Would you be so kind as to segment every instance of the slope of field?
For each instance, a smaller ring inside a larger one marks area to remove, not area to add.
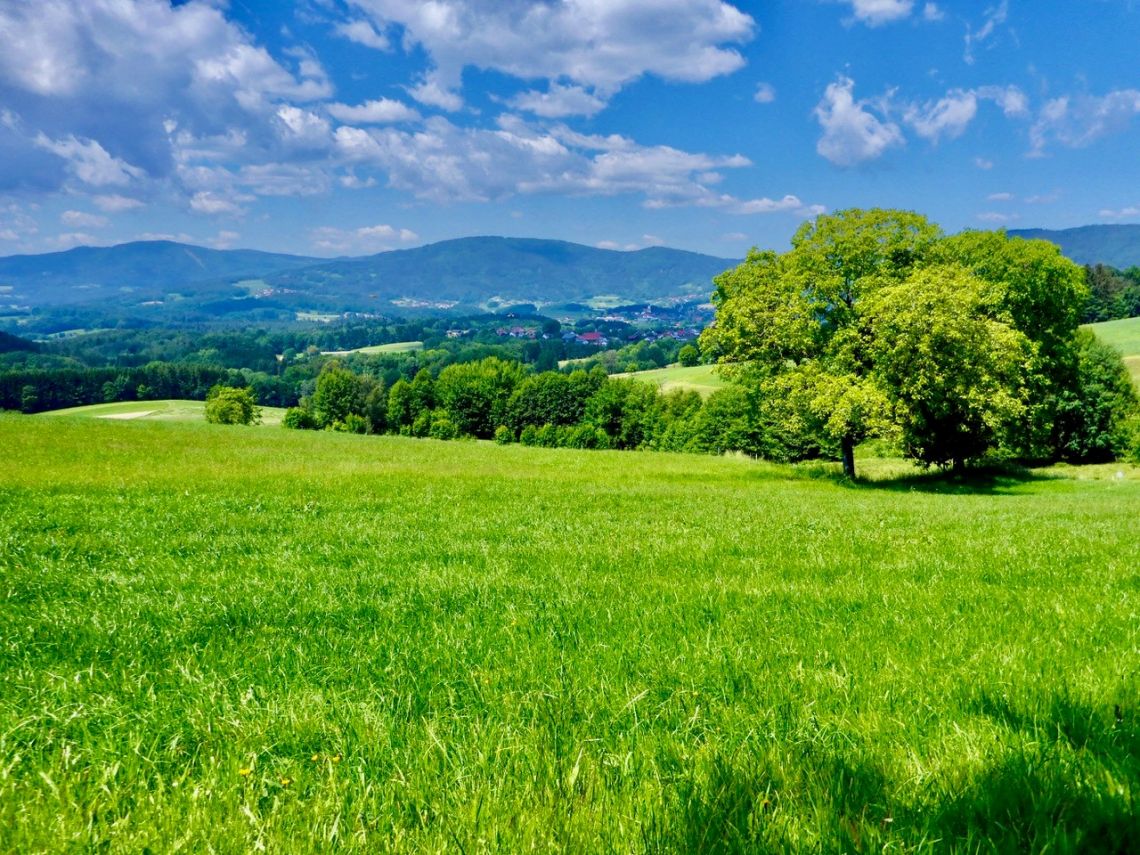
[[[73,416],[127,421],[132,420],[194,422],[205,422],[204,402],[188,400],[150,400],[146,401],[119,402],[70,408],[40,413],[39,417]],[[262,426],[280,426],[285,409],[273,407],[262,407]]]
[[[1091,324],[1089,328],[1103,341],[1117,348],[1122,354],[1135,383],[1140,387],[1140,317]]]
[[[664,392],[679,390],[696,391],[706,397],[725,385],[725,381],[717,371],[715,365],[700,365],[687,367],[675,364],[665,368],[614,375],[620,377],[626,377],[656,384]]]
[[[1140,686],[1137,672],[1140,484],[1136,470],[1072,470],[1085,478],[999,477],[961,485],[925,479],[849,486],[816,469],[800,471],[733,458],[530,449],[492,444],[240,429],[197,424],[0,416],[0,851],[374,852],[1125,851],[1140,837]]]
[[[362,347],[350,350],[336,351],[323,351],[322,355],[341,356],[347,356],[351,354],[359,354],[372,355],[388,353],[402,353],[415,351],[423,349],[423,341],[409,341]]]

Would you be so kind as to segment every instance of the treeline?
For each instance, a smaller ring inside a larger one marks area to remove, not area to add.
[[[155,362],[144,366],[131,368],[78,368],[49,370],[27,369],[0,373],[0,408],[32,413],[98,403],[139,400],[180,399],[204,400],[214,386],[251,387],[259,402],[265,405],[287,407],[298,401],[297,389],[280,378],[260,372],[219,368],[214,366]]]
[[[411,380],[401,379],[388,388],[374,378],[357,374],[342,365],[328,364],[317,382],[314,393],[285,414],[285,427],[451,439],[467,437],[550,447],[593,449],[644,449],[719,453],[733,451],[785,460],[778,437],[765,431],[754,402],[743,388],[729,387],[704,400],[695,392],[659,393],[655,386],[634,380],[609,377],[600,366],[588,371],[532,373],[522,365],[492,357],[479,362],[449,365],[436,377],[424,369]]]
[[[534,373],[520,364],[492,357],[479,362],[448,365],[436,376],[424,368],[411,379],[400,378],[389,387],[375,377],[358,374],[337,363],[327,363],[311,394],[284,415],[285,428],[392,434],[448,440],[466,438],[549,447],[718,453],[735,452],[781,462],[839,458],[839,442],[829,442],[795,413],[797,402],[767,394],[755,386],[732,384],[704,399],[692,390],[661,394],[653,384],[608,376],[599,365],[588,371]],[[1065,409],[1064,425],[1059,428],[1056,458],[1072,462],[1095,462],[1140,455],[1140,425],[1123,419],[1135,405],[1130,386],[1121,385],[1118,356],[1088,333],[1081,336],[1079,382]]]
[[[1109,266],[1098,264],[1085,267],[1086,280],[1089,290],[1089,297],[1083,317],[1083,323],[1094,323],[1140,316],[1140,267],[1135,266],[1123,272]]]

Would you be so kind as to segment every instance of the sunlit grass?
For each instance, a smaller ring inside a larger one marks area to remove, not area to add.
[[[888,461],[860,461],[874,481],[850,486],[824,466],[792,469],[735,458],[556,450],[163,422],[0,417],[0,851],[221,851],[808,851],[1125,851],[1139,837],[1140,485],[1135,468],[998,473],[958,482],[919,476]]]

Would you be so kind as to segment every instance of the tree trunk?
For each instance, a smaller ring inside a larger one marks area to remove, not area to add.
[[[854,448],[855,444],[852,436],[848,435],[841,440],[841,447],[843,470],[844,476],[852,479],[856,478],[854,456]]]
[[[963,458],[955,456],[952,462],[952,473],[957,476],[960,477],[965,473],[965,462]]]

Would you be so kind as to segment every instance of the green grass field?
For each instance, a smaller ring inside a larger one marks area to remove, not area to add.
[[[1140,317],[1125,319],[1094,324],[1089,326],[1101,340],[1117,348],[1122,354],[1135,384],[1140,388]]]
[[[715,365],[700,365],[688,367],[675,364],[665,368],[614,375],[620,377],[627,377],[656,384],[664,393],[677,390],[696,391],[706,397],[725,385],[725,381],[718,373]]]
[[[186,400],[155,400],[107,403],[70,408],[42,413],[40,417],[76,416],[121,421],[145,420],[149,421],[205,422],[205,402]],[[285,408],[262,407],[262,426],[280,426]]]
[[[0,852],[522,852],[1128,851],[1140,838],[1140,469],[1109,467],[985,477],[964,483],[916,477],[847,485],[827,465],[794,469],[740,459],[625,452],[586,452],[165,422],[2,416],[0,428]],[[883,478],[900,464],[864,466]]]
[[[363,347],[350,350],[336,351],[322,351],[323,355],[340,356],[346,356],[352,354],[361,354],[372,355],[390,353],[402,353],[415,351],[423,349],[423,341],[410,341]]]

